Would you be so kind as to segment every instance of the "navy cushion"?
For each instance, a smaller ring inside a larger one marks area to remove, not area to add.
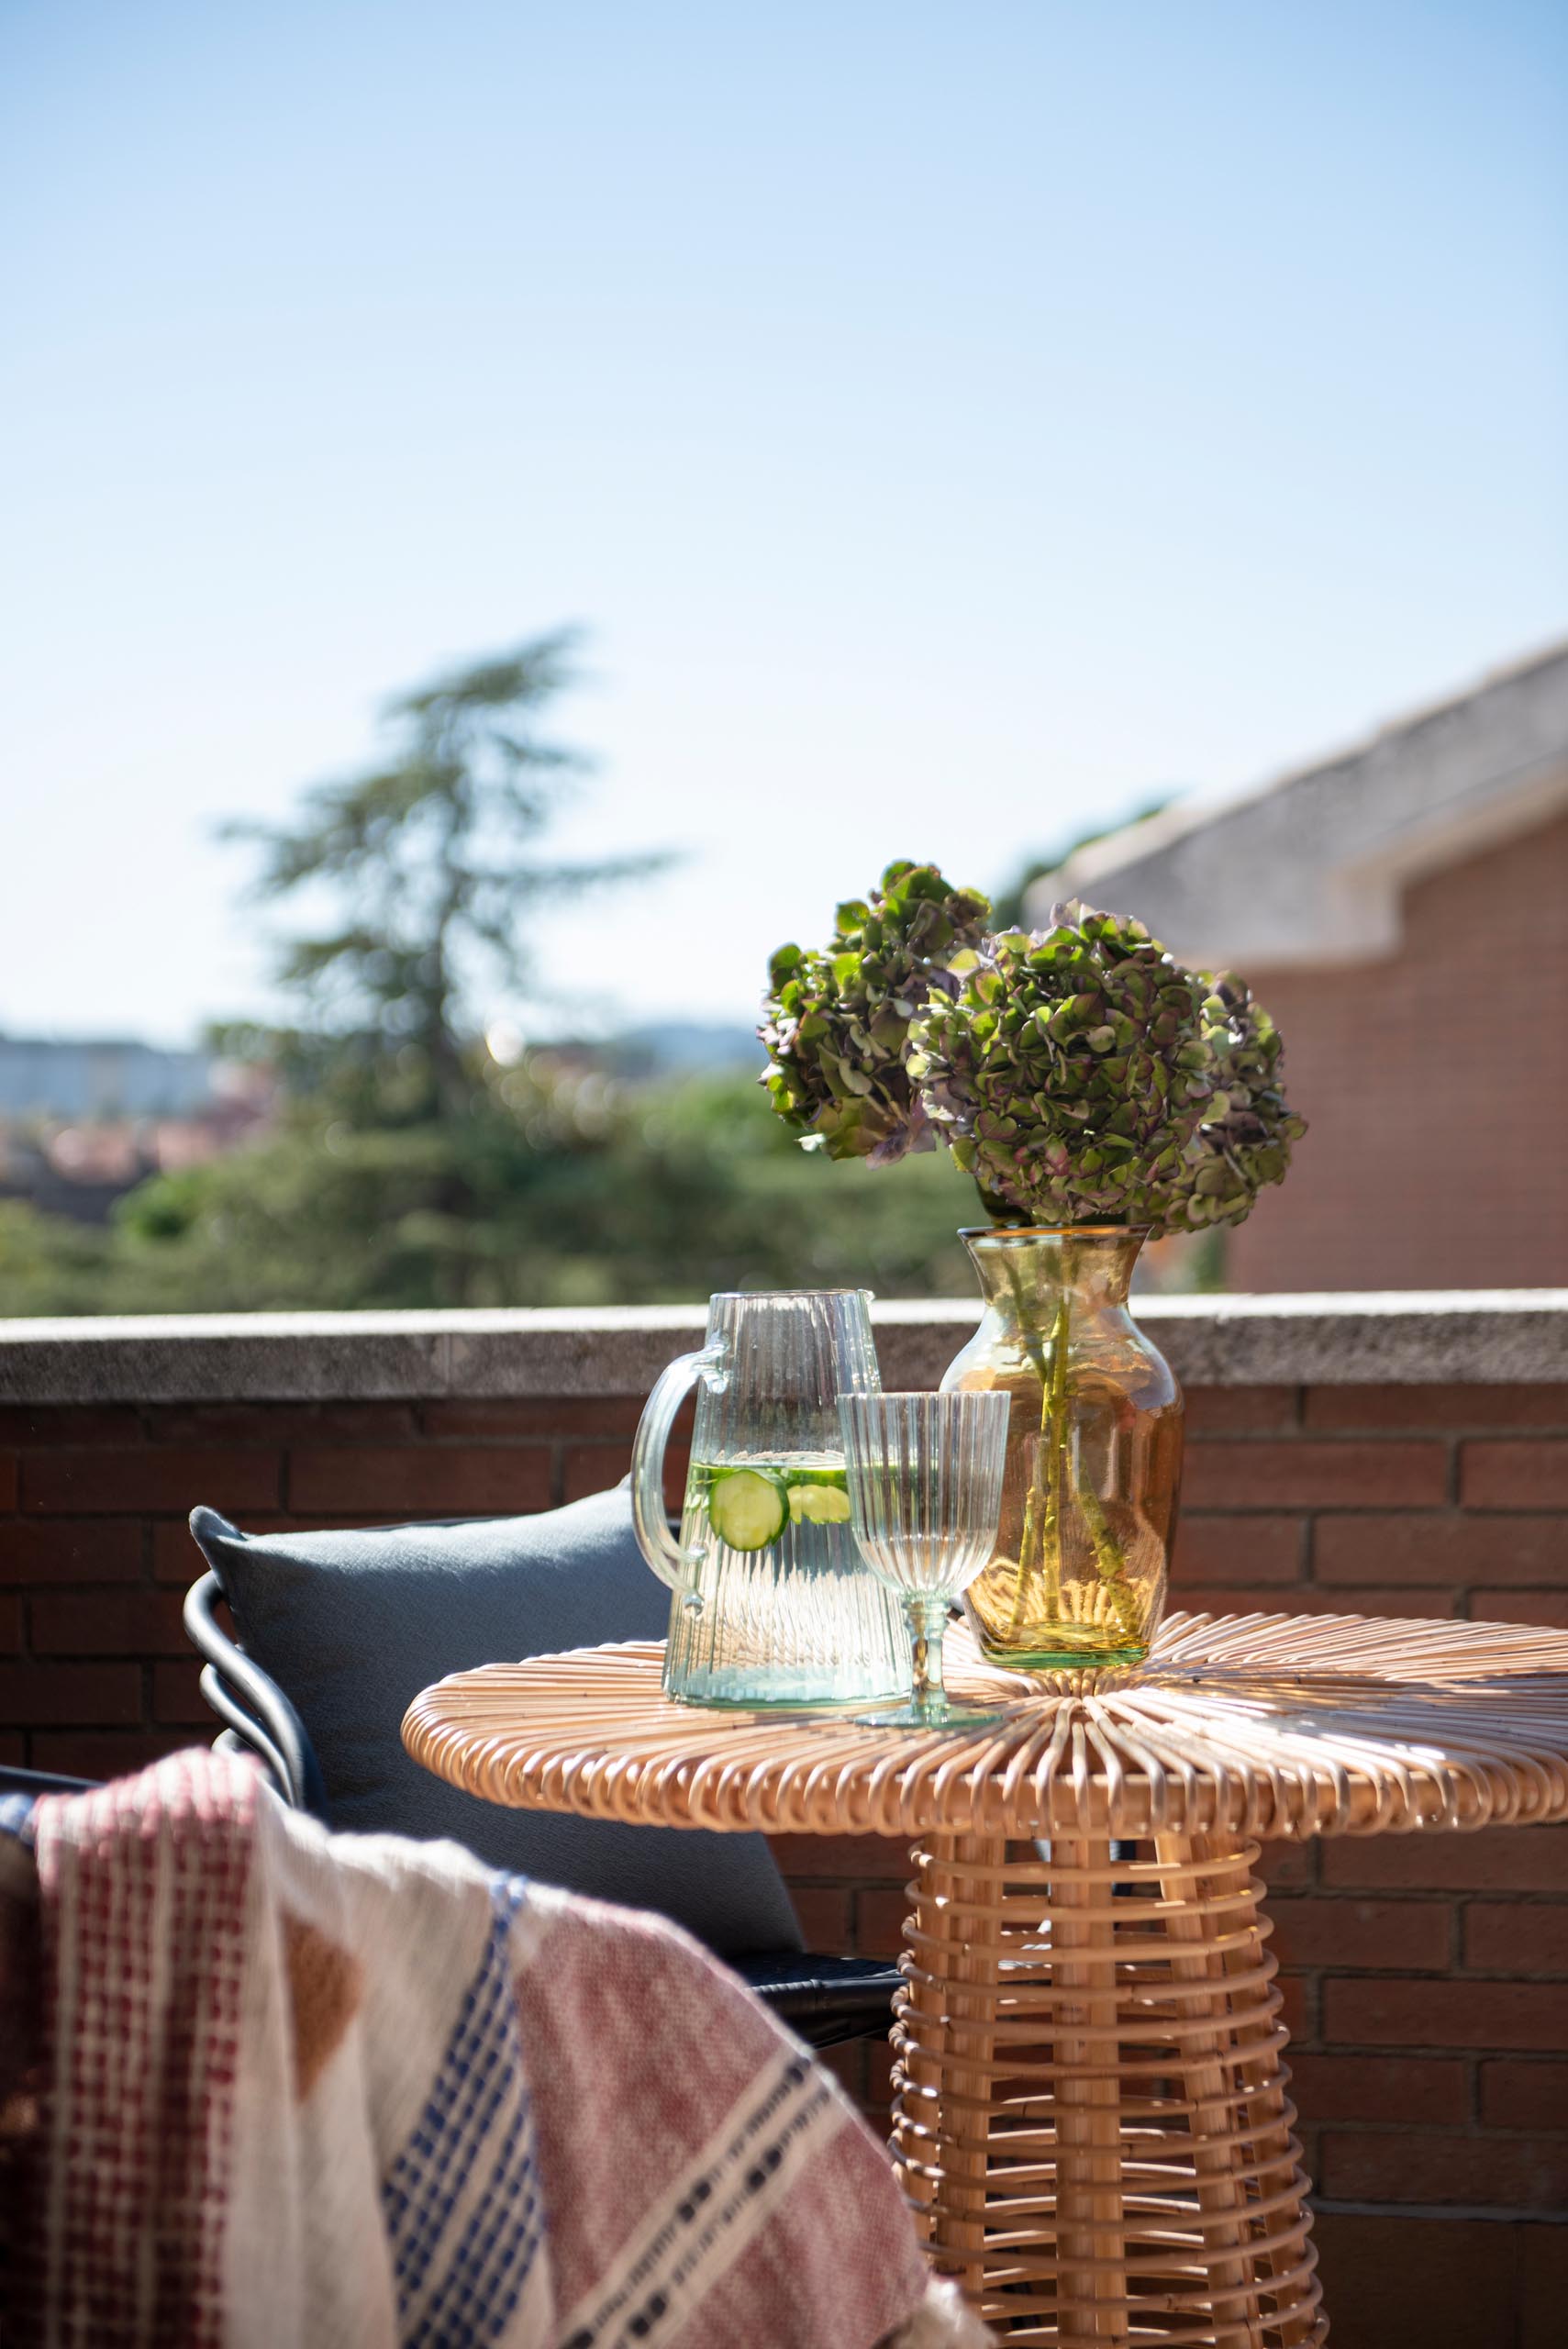
[[[209,1508],[194,1510],[190,1528],[228,1598],[241,1646],[295,1702],[321,1764],[332,1824],[340,1830],[454,1839],[492,1865],[670,1916],[723,1955],[800,1947],[799,1931],[778,1868],[762,1836],[654,1829],[497,1807],[445,1784],[408,1757],[398,1732],[408,1704],[422,1688],[452,1671],[614,1640],[662,1638],[667,1626],[669,1593],[646,1566],[633,1535],[628,1492],[623,1486],[535,1517],[432,1525],[247,1536]]]

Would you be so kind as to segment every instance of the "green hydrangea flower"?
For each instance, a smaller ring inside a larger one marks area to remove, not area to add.
[[[930,1117],[962,1164],[975,1174],[986,1209],[999,1220],[1052,1225],[1112,1221],[1163,1231],[1168,1200],[1213,1088],[1197,983],[1137,923],[1073,903],[1053,908],[1051,926],[1037,936],[1013,931],[991,940],[953,1001],[934,1003],[915,1030],[909,1064]]]
[[[1202,1008],[1213,1088],[1197,1131],[1188,1144],[1171,1187],[1166,1229],[1194,1230],[1245,1219],[1263,1186],[1284,1182],[1295,1143],[1306,1132],[1306,1121],[1289,1109],[1282,1089],[1282,1041],[1273,1022],[1243,981],[1226,972],[1205,982],[1208,991]]]
[[[1281,1041],[1272,1020],[1239,978],[1188,972],[1137,921],[1070,903],[1055,907],[1045,932],[985,934],[986,898],[951,887],[937,867],[904,862],[889,865],[878,890],[838,907],[836,935],[821,952],[787,945],[773,957],[760,1034],[770,1056],[763,1081],[774,1108],[810,1148],[880,1164],[942,1141],[976,1178],[985,1210],[997,1221],[1056,1226],[1103,1221],[1141,1228],[1154,1237],[1243,1220],[1262,1185],[1282,1181],[1306,1122],[1289,1109],[1281,1086]]]
[[[911,1024],[930,1002],[958,991],[957,971],[981,946],[990,903],[979,893],[952,889],[937,868],[904,861],[891,864],[867,900],[850,900],[837,907],[835,936],[823,952],[786,945],[773,954],[760,1033],[771,1063],[762,1080],[775,1109],[800,1135],[805,1147],[882,1164],[935,1144],[925,1107],[906,1065]]]

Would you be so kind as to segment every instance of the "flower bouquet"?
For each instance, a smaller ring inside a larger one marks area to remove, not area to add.
[[[985,896],[951,887],[934,866],[897,862],[868,896],[839,907],[834,937],[819,951],[786,944],[773,958],[762,1026],[770,1100],[808,1149],[880,1165],[941,1145],[974,1177],[987,1224],[965,1234],[987,1301],[981,1330],[945,1375],[943,1386],[1006,1386],[1014,1397],[1008,1474],[997,1555],[968,1598],[984,1651],[995,1660],[1039,1668],[1140,1661],[1160,1615],[1174,1526],[1181,1463],[1181,1398],[1168,1368],[1126,1309],[1134,1261],[1144,1240],[1240,1223],[1265,1185],[1283,1181],[1304,1123],[1284,1098],[1278,1030],[1240,979],[1185,969],[1136,921],[1069,902],[1055,907],[1043,931],[990,931]]]

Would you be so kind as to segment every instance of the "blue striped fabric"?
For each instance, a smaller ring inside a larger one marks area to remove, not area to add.
[[[479,2349],[498,2340],[514,2313],[541,2252],[543,2220],[509,1954],[513,1919],[528,1893],[524,1878],[495,1879],[493,1924],[483,1961],[468,1990],[420,2120],[386,2173],[382,2190],[397,2291],[400,2349]]]

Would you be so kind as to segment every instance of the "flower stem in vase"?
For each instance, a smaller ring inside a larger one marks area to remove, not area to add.
[[[1065,1516],[1068,1423],[1068,1359],[1071,1308],[1065,1292],[1059,1302],[1052,1331],[1050,1384],[1045,1412],[1047,1436],[1048,1497],[1043,1535],[1044,1598],[1047,1619],[1053,1623],[1060,1619],[1062,1605],[1061,1579]]]
[[[1076,1480],[1077,1497],[1088,1530],[1100,1576],[1119,1627],[1129,1640],[1141,1642],[1142,1631],[1135,1600],[1127,1582],[1125,1558],[1090,1479],[1080,1472]]]
[[[1016,1636],[1024,1620],[1031,1585],[1040,1583],[1043,1619],[1054,1623],[1060,1616],[1062,1549],[1067,1436],[1067,1366],[1070,1329],[1069,1303],[1065,1294],[1059,1299],[1047,1358],[1046,1347],[1033,1330],[1021,1284],[1010,1264],[1007,1271],[1018,1311],[1021,1342],[1040,1379],[1041,1396],[1040,1441],[1035,1447],[1030,1486],[1026,1499],[1009,1636]]]

